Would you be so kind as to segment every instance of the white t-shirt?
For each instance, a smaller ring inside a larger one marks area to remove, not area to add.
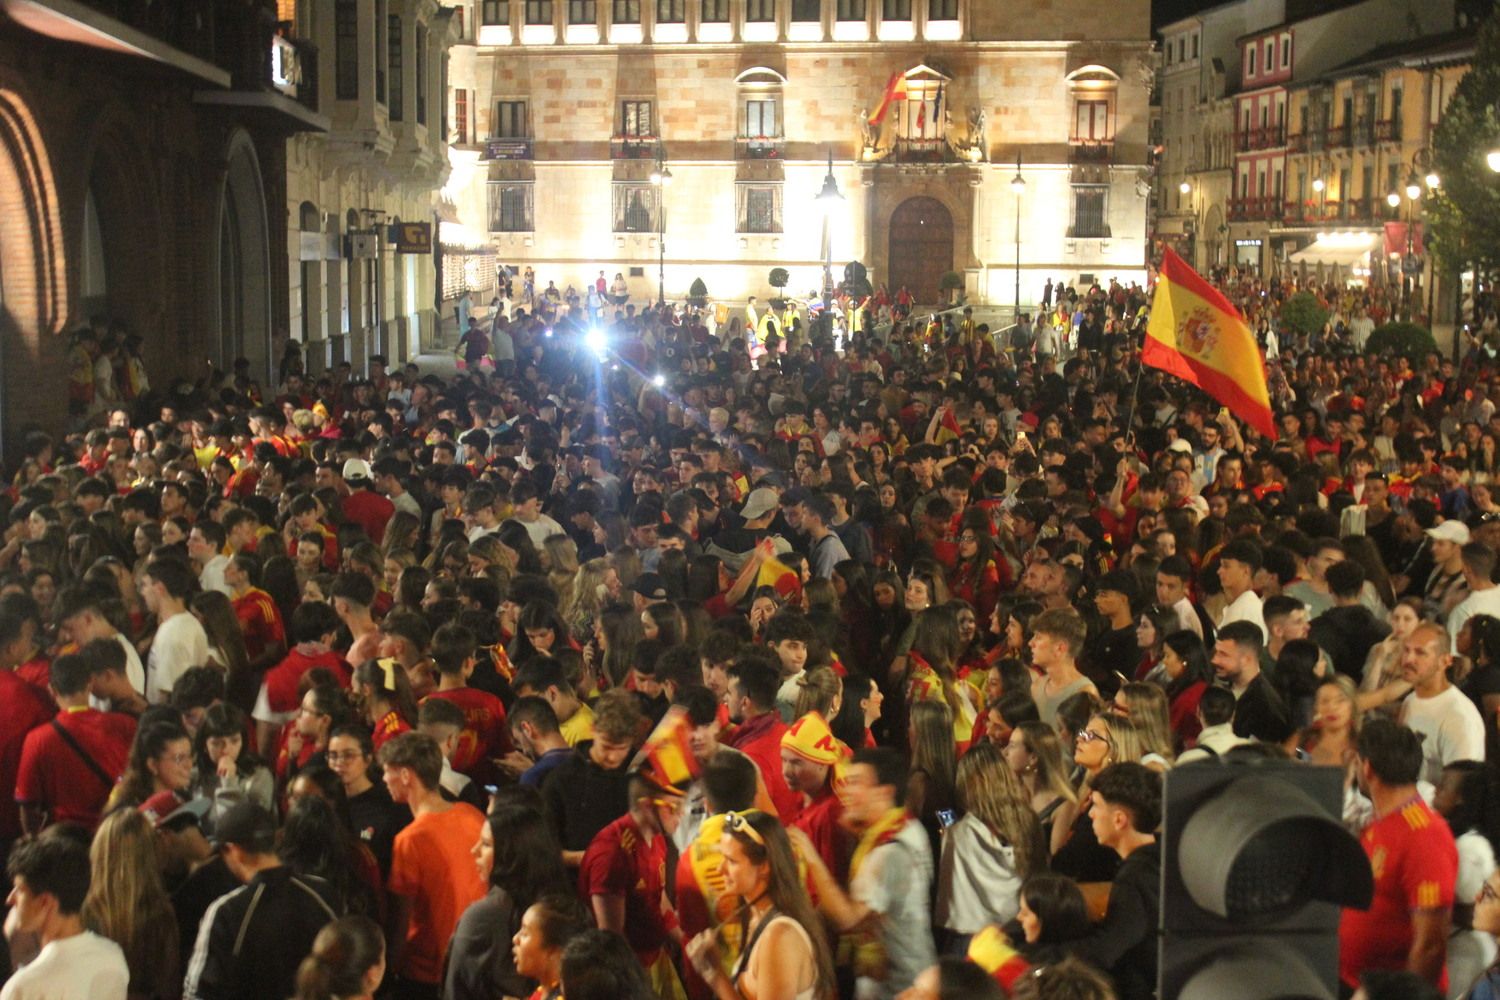
[[[1440,782],[1443,766],[1458,760],[1471,760],[1481,762],[1485,761],[1485,738],[1483,721],[1472,701],[1456,687],[1450,686],[1440,694],[1429,698],[1419,698],[1415,693],[1409,694],[1402,703],[1401,722],[1421,736],[1424,762],[1421,778],[1435,785]]]
[[[893,840],[873,849],[849,884],[852,897],[882,916],[881,933],[887,961],[885,979],[858,978],[855,990],[856,1000],[891,1000],[912,985],[916,977],[936,961],[930,922],[929,891],[934,873],[930,847],[925,829],[912,819]]]
[[[174,615],[162,622],[156,632],[148,658],[149,689],[147,693],[147,700],[153,704],[165,703],[177,679],[189,668],[206,664],[208,659],[208,641],[203,627],[193,615],[185,611]]]
[[[521,521],[518,517],[514,519],[525,527],[535,548],[539,551],[543,548],[545,539],[551,535],[564,533],[562,526],[552,518],[544,514],[539,514],[535,520],[530,522]]]
[[[1450,635],[1450,652],[1457,652],[1456,642],[1463,625],[1469,618],[1481,615],[1500,617],[1500,585],[1477,591],[1473,591],[1453,608],[1445,622]]]
[[[217,591],[233,599],[233,591],[225,581],[225,569],[228,565],[230,560],[226,555],[218,554],[206,563],[199,577],[200,586],[204,591],[213,590]]]
[[[1217,628],[1222,628],[1229,623],[1242,620],[1251,621],[1261,629],[1263,641],[1269,636],[1263,617],[1262,601],[1253,590],[1247,590],[1223,609]]]
[[[74,936],[54,941],[44,946],[34,960],[13,974],[0,991],[0,1000],[126,1000],[129,981],[129,971],[122,949],[112,940],[88,931]]]

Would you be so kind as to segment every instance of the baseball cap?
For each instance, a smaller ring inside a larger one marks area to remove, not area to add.
[[[832,766],[839,758],[830,728],[818,712],[809,712],[796,721],[781,737],[781,747],[814,764]]]
[[[655,601],[663,601],[667,599],[667,592],[662,578],[659,574],[652,572],[646,572],[637,577],[630,589],[644,598]]]
[[[1178,438],[1168,445],[1167,450],[1173,452],[1177,452],[1187,454],[1191,454],[1193,449],[1190,442],[1182,438]]]
[[[763,487],[752,490],[740,512],[740,516],[746,520],[754,520],[777,508],[779,503],[778,495],[773,489]]]
[[[253,850],[268,850],[274,847],[276,828],[275,818],[269,811],[253,802],[241,802],[230,808],[216,823],[211,842],[216,849],[231,844]]]
[[[1447,541],[1462,545],[1467,544],[1470,540],[1470,531],[1465,524],[1457,520],[1447,520],[1436,526],[1425,530],[1426,534],[1433,539]]]
[[[342,470],[342,476],[345,480],[372,479],[372,474],[370,464],[361,458],[350,458],[344,464]]]
[[[210,808],[211,802],[205,798],[199,798],[183,803],[174,792],[164,790],[154,794],[137,808],[157,829],[180,830],[197,824]]]

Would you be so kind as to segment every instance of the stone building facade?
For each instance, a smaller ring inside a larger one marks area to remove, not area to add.
[[[985,0],[471,0],[459,6],[463,34],[451,52],[452,175],[447,188],[463,238],[488,242],[498,264],[535,268],[539,282],[584,290],[600,273],[625,275],[635,300],[656,299],[663,263],[667,298],[681,298],[696,277],[721,301],[766,294],[771,267],[791,271],[790,293],[805,296],[822,285],[824,216],[817,198],[830,171],[842,196],[829,218],[835,277],[851,259],[865,263],[875,284],[909,285],[920,301],[935,302],[943,274],[956,271],[972,300],[1004,304],[1035,302],[1046,279],[1140,280],[1144,275],[1148,89],[1151,73],[1148,5],[1142,0],[1112,6],[1107,19],[1084,0],[1053,0],[1027,5],[1024,15]],[[889,91],[895,96],[878,126],[868,124]],[[671,183],[654,184],[663,164]]]

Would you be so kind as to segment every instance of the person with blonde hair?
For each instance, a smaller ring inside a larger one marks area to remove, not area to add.
[[[130,972],[128,997],[134,1000],[176,996],[181,987],[181,966],[175,913],[163,885],[158,864],[156,834],[151,823],[139,810],[117,809],[104,819],[94,836],[89,852],[92,873],[81,913],[84,927],[120,945]]]
[[[548,569],[548,579],[559,598],[558,612],[566,620],[570,615],[574,589],[574,582],[579,573],[580,568],[576,543],[565,533],[550,534],[544,539],[542,549]]]
[[[990,923],[1004,924],[1018,915],[1020,887],[1028,876],[1047,867],[1048,855],[1041,824],[1028,802],[1025,790],[994,744],[978,743],[963,756],[957,767],[957,797],[965,814],[943,835],[934,923],[954,935],[953,947],[960,953],[967,947],[967,939]]]
[[[1053,728],[1039,722],[1023,722],[1014,729],[1003,752],[1006,763],[1017,776],[1032,808],[1049,838],[1054,824],[1054,816],[1064,805],[1077,805],[1077,792],[1068,779],[1069,767],[1064,758],[1061,741]]]
[[[911,754],[906,796],[906,805],[911,814],[927,829],[935,857],[939,849],[941,824],[938,814],[954,810],[957,798],[955,784],[957,767],[956,748],[953,738],[954,719],[946,703],[941,701],[919,701],[911,706],[909,729]]]
[[[582,564],[568,587],[565,600],[569,608],[564,614],[572,639],[582,646],[594,638],[594,623],[602,608],[622,590],[620,575],[607,557],[598,557]]]
[[[1174,758],[1172,732],[1168,700],[1164,689],[1153,683],[1133,682],[1122,685],[1114,700],[1114,712],[1130,719],[1139,733],[1144,751],[1141,760],[1145,765],[1159,772],[1169,768]]]
[[[1098,843],[1088,811],[1082,804],[1089,802],[1093,778],[1111,764],[1141,761],[1146,752],[1139,729],[1131,719],[1105,711],[1093,715],[1075,738],[1074,760],[1083,770],[1084,777],[1079,792],[1079,805],[1060,808],[1052,832],[1053,870],[1082,882],[1102,882],[1112,880],[1120,862],[1118,854]]]
[[[1347,767],[1355,752],[1355,746],[1363,715],[1359,705],[1359,691],[1351,679],[1343,675],[1333,675],[1322,682],[1316,690],[1311,724],[1302,732],[1298,748],[1305,752],[1307,761],[1314,764]]]
[[[797,695],[793,712],[793,718],[800,718],[814,711],[825,719],[834,719],[842,706],[843,682],[831,667],[819,666],[808,670],[796,680]]]

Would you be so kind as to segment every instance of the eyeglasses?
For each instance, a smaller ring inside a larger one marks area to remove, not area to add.
[[[743,834],[762,848],[766,848],[766,843],[763,837],[750,823],[748,818],[750,814],[746,812],[736,812],[732,811],[725,814],[725,827],[727,831],[736,834]]]
[[[1097,741],[1110,745],[1111,741],[1108,735],[1084,728],[1076,733],[1076,740],[1080,743],[1088,743]]]
[[[188,753],[180,754],[164,754],[158,759],[164,762],[180,765],[187,765],[192,763],[192,755]]]
[[[971,533],[966,533],[961,535],[959,540],[962,542],[967,542],[972,543],[978,540],[977,536]]]
[[[326,752],[326,760],[331,764],[337,764],[345,761],[350,762],[364,758],[365,754],[362,751],[353,750],[341,752]]]

